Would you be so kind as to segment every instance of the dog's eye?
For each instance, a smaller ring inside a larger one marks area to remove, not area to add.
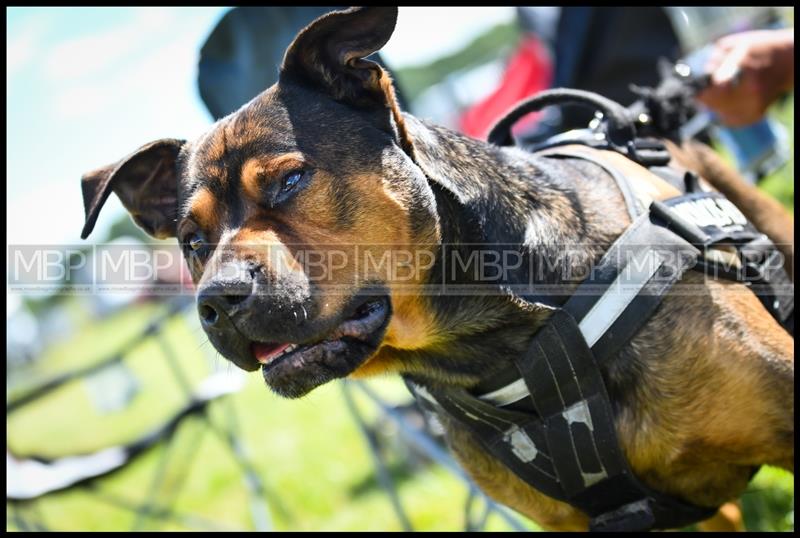
[[[198,274],[202,273],[204,263],[210,254],[211,246],[207,241],[205,236],[200,232],[196,232],[185,235],[183,242],[184,253],[188,265],[193,274]]]
[[[187,249],[191,252],[200,252],[206,245],[205,239],[202,234],[198,233],[191,233],[184,239],[184,243]]]
[[[281,189],[281,193],[285,193],[290,191],[296,187],[299,182],[303,179],[305,172],[301,170],[291,172],[284,177],[283,182]]]
[[[200,249],[203,245],[203,241],[202,240],[199,236],[195,235],[190,239],[189,244],[190,248],[195,251]]]
[[[286,174],[280,184],[279,190],[274,196],[270,205],[274,207],[287,201],[303,188],[307,184],[307,180],[310,174],[305,170],[296,170]]]

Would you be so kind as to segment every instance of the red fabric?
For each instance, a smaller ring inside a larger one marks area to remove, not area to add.
[[[553,68],[548,49],[535,36],[528,36],[522,40],[516,52],[510,59],[499,87],[490,95],[467,110],[460,118],[459,125],[462,132],[472,137],[485,140],[492,125],[515,104],[521,100],[549,87],[553,77]],[[540,113],[532,113],[521,119],[515,126],[514,132],[531,126]]]

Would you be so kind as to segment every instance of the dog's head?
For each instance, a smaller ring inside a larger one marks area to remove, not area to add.
[[[362,8],[330,13],[316,20],[300,32],[286,51],[278,83],[211,127],[207,133],[192,142],[167,138],[146,144],[118,162],[84,175],[82,186],[87,218],[82,237],[88,236],[107,197],[113,190],[139,226],[156,238],[177,237],[194,278],[200,321],[214,347],[225,357],[247,371],[262,368],[268,385],[282,396],[297,397],[334,378],[347,376],[365,363],[404,323],[405,305],[414,298],[397,293],[394,274],[396,259],[385,255],[392,249],[437,242],[438,230],[433,194],[422,171],[413,163],[411,144],[398,109],[389,77],[376,63],[363,59],[382,47],[393,33],[397,8]],[[423,281],[425,272],[411,267],[412,283]]]

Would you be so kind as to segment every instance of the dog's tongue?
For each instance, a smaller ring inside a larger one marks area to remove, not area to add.
[[[258,363],[266,364],[290,345],[289,343],[264,343],[266,344],[258,343],[253,343],[252,350]]]

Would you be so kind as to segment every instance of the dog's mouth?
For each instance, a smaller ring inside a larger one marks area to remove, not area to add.
[[[252,342],[251,350],[256,360],[261,364],[262,371],[266,371],[294,355],[300,355],[311,352],[319,346],[331,345],[346,338],[351,338],[365,342],[382,324],[388,312],[386,301],[382,299],[375,299],[367,302],[358,307],[354,314],[343,322],[329,335],[324,338],[308,344],[280,343],[264,343]]]
[[[260,363],[263,376],[270,388],[282,396],[294,398],[301,396],[318,386],[334,378],[346,377],[374,353],[381,341],[390,316],[390,306],[387,297],[369,299],[361,303],[350,316],[324,337],[314,341],[301,343],[283,342],[254,342],[250,344],[250,351],[256,361]]]

